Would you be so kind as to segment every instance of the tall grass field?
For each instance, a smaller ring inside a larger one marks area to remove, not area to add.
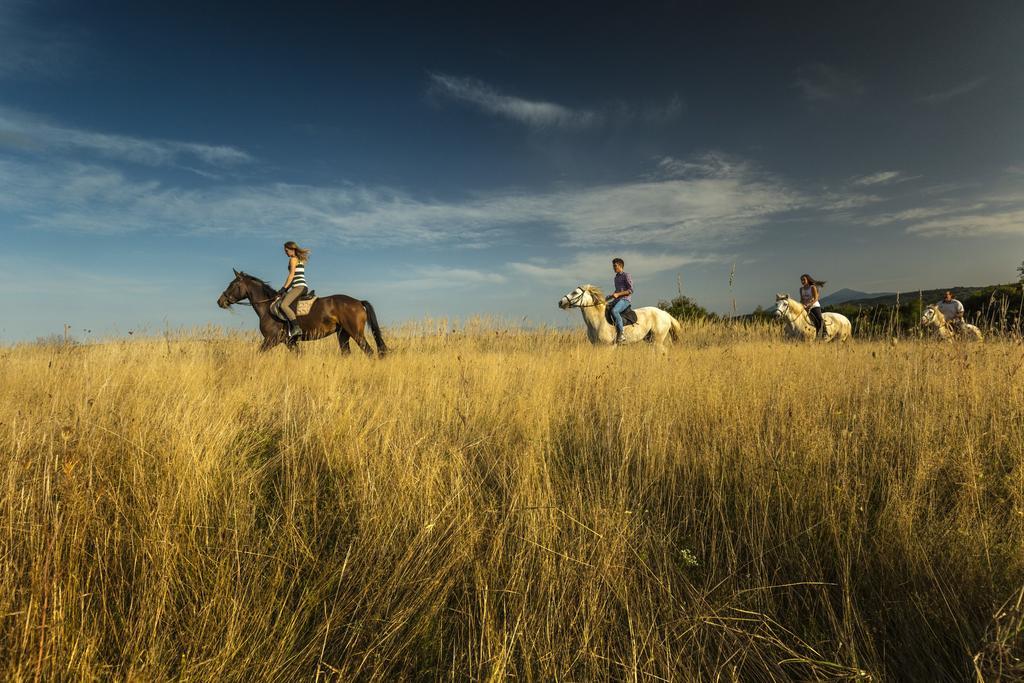
[[[683,342],[663,355],[644,345],[613,350],[590,347],[582,329],[528,331],[483,324],[425,324],[384,331],[393,352],[383,359],[339,355],[333,339],[257,355],[255,338],[206,332],[81,345],[27,344],[0,348],[0,678],[7,680],[373,681],[420,680],[528,681],[1020,680],[1024,670],[1024,352],[1019,340],[994,338],[974,347],[909,339],[814,345],[784,343],[775,327],[685,325]]]

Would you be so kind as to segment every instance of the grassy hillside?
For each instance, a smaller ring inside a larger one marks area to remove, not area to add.
[[[848,301],[841,304],[825,306],[825,310],[843,313],[853,322],[855,336],[886,336],[919,333],[919,323],[923,307],[941,300],[946,289],[937,289],[888,295]],[[1024,301],[1020,283],[980,287],[955,287],[949,288],[964,305],[968,321],[978,325],[989,334],[1009,334],[1020,335],[1024,326]]]
[[[597,351],[584,343],[582,330],[527,333],[482,325],[452,333],[444,323],[388,332],[395,353],[387,359],[339,358],[329,339],[294,357],[281,349],[259,357],[252,338],[182,337],[70,347],[29,345],[0,349],[0,675],[9,680],[398,680],[403,678],[493,680],[712,680],[823,679],[955,680],[1020,665],[1020,613],[1013,606],[992,617],[1024,584],[1024,384],[1020,346],[1006,341],[958,349],[920,342],[806,346],[782,343],[775,327],[688,323],[684,345],[662,358],[644,347]]]

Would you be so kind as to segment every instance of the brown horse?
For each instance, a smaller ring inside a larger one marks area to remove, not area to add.
[[[296,319],[303,332],[300,336],[288,339],[286,324],[273,316],[269,309],[277,297],[277,291],[261,279],[235,270],[235,277],[216,301],[219,306],[225,309],[246,299],[259,316],[259,326],[264,339],[259,351],[265,351],[283,342],[291,349],[295,349],[298,340],[306,341],[320,339],[336,333],[342,353],[350,353],[349,338],[354,339],[360,348],[369,356],[373,352],[364,335],[365,324],[369,322],[379,355],[386,355],[387,349],[371,302],[358,300],[346,295],[334,295],[316,298],[308,314]]]

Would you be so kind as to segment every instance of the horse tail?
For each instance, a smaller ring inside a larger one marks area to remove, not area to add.
[[[386,345],[373,307],[369,301],[363,300],[360,302],[365,309],[378,352],[378,355],[382,356],[386,354],[388,349]]]
[[[672,315],[671,322],[671,326],[669,332],[672,339],[673,343],[678,343],[681,341],[682,329],[681,325],[677,318]]]

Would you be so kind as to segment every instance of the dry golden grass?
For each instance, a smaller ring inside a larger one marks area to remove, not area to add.
[[[475,324],[452,335],[444,322],[389,331],[395,352],[385,360],[338,356],[335,342],[323,340],[296,357],[280,349],[258,356],[252,338],[181,336],[72,347],[26,345],[0,349],[0,449],[0,676],[6,679],[368,680],[425,679],[616,680],[957,679],[1011,670],[1020,655],[1020,619],[991,619],[1024,585],[1024,374],[1021,345],[1007,341],[966,348],[916,342],[860,342],[840,348],[786,344],[760,327],[690,326],[684,343],[663,357],[641,347],[610,351],[586,346],[581,330],[523,332]]]

